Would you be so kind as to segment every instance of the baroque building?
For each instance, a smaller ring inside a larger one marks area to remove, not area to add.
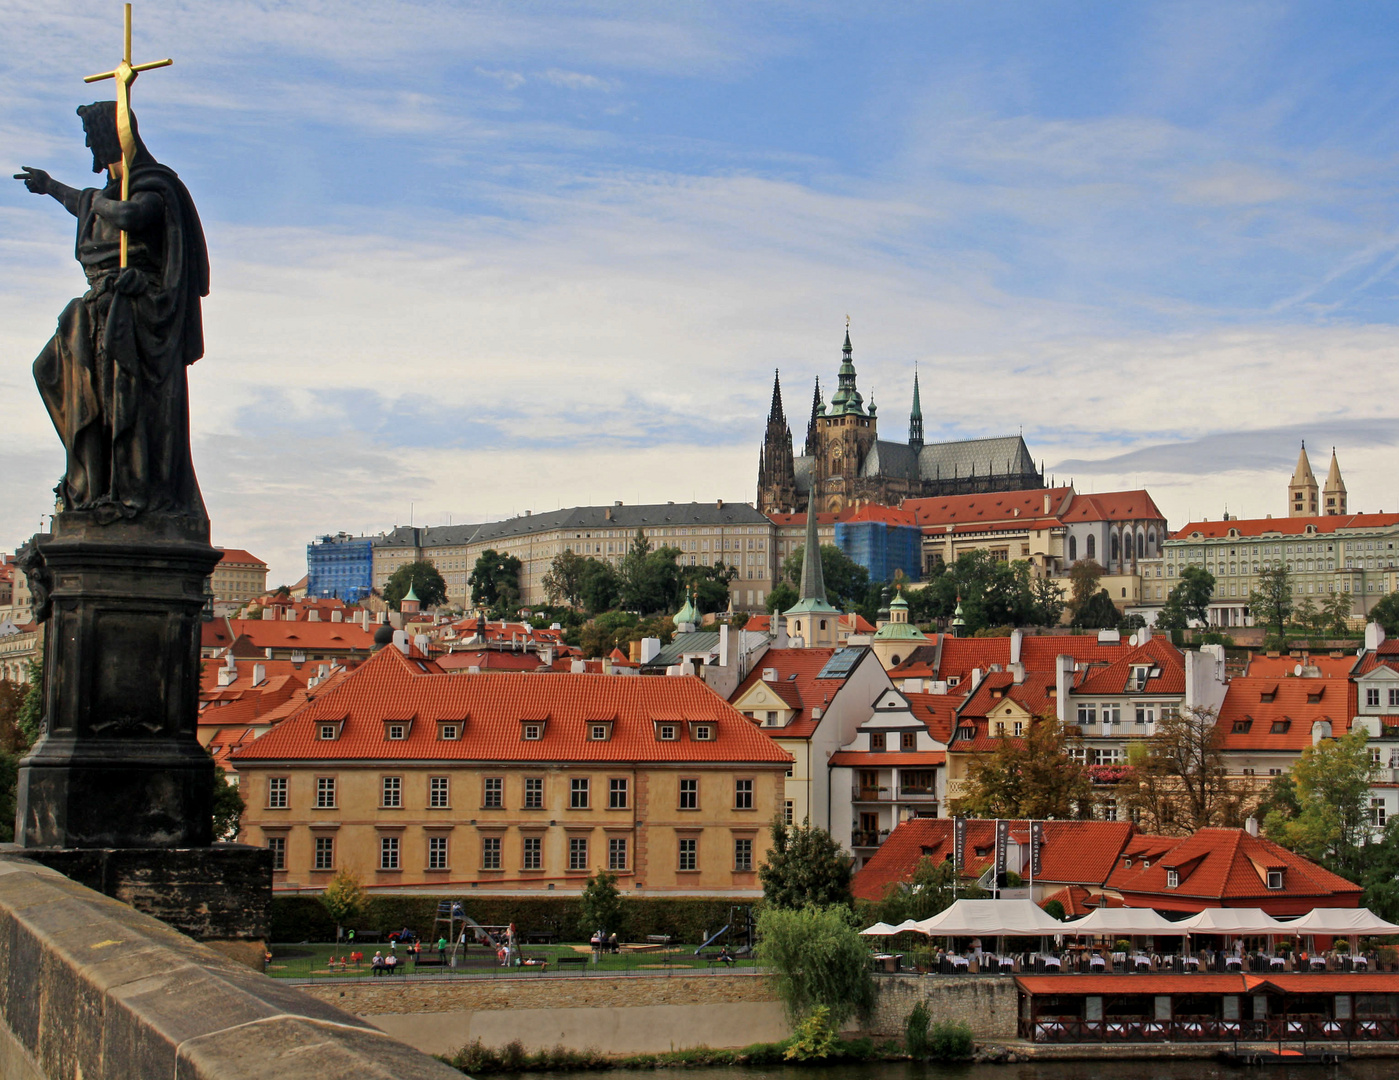
[[[1021,436],[925,443],[919,383],[916,371],[907,443],[879,439],[877,407],[872,398],[867,406],[858,388],[848,327],[836,387],[828,403],[823,401],[818,378],[802,456],[794,456],[790,429],[783,410],[779,383],[775,378],[772,403],[760,459],[757,506],[764,514],[805,512],[815,493],[817,512],[834,513],[867,503],[897,505],[903,498],[1008,491],[1043,487],[1043,472],[1035,465]]]

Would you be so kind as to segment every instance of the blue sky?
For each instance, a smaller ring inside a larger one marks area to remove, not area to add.
[[[141,77],[134,94],[147,144],[186,179],[203,216],[214,262],[205,359],[190,370],[196,460],[218,543],[251,548],[272,562],[274,581],[302,574],[304,543],[319,532],[424,523],[481,519],[584,502],[751,498],[773,367],[779,367],[800,430],[813,376],[833,379],[847,313],[863,392],[879,401],[884,433],[902,436],[916,361],[931,439],[1023,431],[1034,454],[1085,491],[1146,484],[1174,526],[1198,516],[1278,514],[1299,438],[1310,442],[1318,474],[1336,444],[1355,508],[1399,510],[1396,268],[1399,264],[1399,8],[1389,4],[604,4],[141,3],[136,7],[136,59],[173,55],[177,66]],[[7,439],[0,485],[0,547],[33,532],[63,460],[27,372],[63,304],[81,289],[69,218],[12,182],[0,192],[0,422]],[[9,165],[40,165],[70,183],[91,182],[74,107],[94,96],[79,77],[116,61],[120,5],[9,2],[0,137]]]

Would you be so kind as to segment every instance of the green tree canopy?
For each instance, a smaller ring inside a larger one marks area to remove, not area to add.
[[[967,634],[994,627],[1046,623],[1048,615],[1053,614],[1056,623],[1062,611],[1062,600],[1037,595],[1028,564],[1022,561],[1009,562],[993,557],[989,551],[978,549],[964,553],[941,573],[931,577],[926,587],[907,596],[912,620],[926,622],[951,619],[960,600]]]
[[[779,816],[771,825],[772,843],[765,862],[758,871],[767,905],[785,908],[797,908],[809,905],[850,904],[852,868],[848,857],[828,832],[804,822],[798,826],[786,826]]]
[[[617,875],[601,869],[597,874],[588,878],[580,899],[580,921],[583,929],[591,935],[595,931],[601,931],[604,937],[622,929],[622,901],[617,885]]]
[[[1360,904],[1380,917],[1392,922],[1399,922],[1399,816],[1389,820],[1381,840],[1367,843],[1363,849],[1361,885],[1365,888]]]
[[[1106,589],[1100,589],[1074,610],[1072,618],[1072,625],[1082,629],[1110,628],[1118,626],[1122,618]]]
[[[808,905],[797,908],[767,905],[758,917],[759,954],[763,963],[775,972],[777,990],[793,1025],[823,1006],[828,1011],[831,1026],[838,1030],[853,1014],[867,1014],[874,1001],[874,990],[869,968],[869,949],[850,922],[851,911],[845,907]]]
[[[616,604],[620,590],[620,582],[615,571],[609,563],[601,560],[586,558],[580,571],[579,590],[580,600],[587,611],[595,614],[609,611]]]
[[[1249,603],[1255,624],[1269,627],[1278,638],[1285,638],[1285,628],[1293,608],[1293,591],[1290,572],[1284,567],[1279,566],[1259,572],[1257,585],[1250,594]]]
[[[320,898],[322,905],[337,927],[337,941],[342,927],[361,916],[367,905],[367,895],[358,877],[346,867],[341,867],[330,880]]]
[[[237,784],[230,783],[224,768],[216,766],[213,797],[213,835],[216,842],[230,842],[236,840],[240,829],[241,818],[246,806]]]
[[[639,527],[628,551],[621,560],[618,569],[620,603],[624,608],[646,615],[661,613],[673,613],[680,606],[682,589],[681,570],[677,563],[680,552],[678,548],[667,546],[653,549],[643,529]]]
[[[778,615],[794,606],[800,598],[798,590],[784,580],[776,584],[766,597],[766,607],[769,614]]]
[[[1368,805],[1372,767],[1367,743],[1368,733],[1360,727],[1337,739],[1324,739],[1303,751],[1291,771],[1298,811],[1290,817],[1282,806],[1271,811],[1264,820],[1265,833],[1273,840],[1353,881],[1359,882],[1364,862],[1361,847],[1370,829]]]
[[[584,568],[589,560],[567,548],[551,561],[550,568],[543,577],[541,583],[551,603],[556,604],[561,600],[575,607],[581,602]]]
[[[447,601],[447,590],[445,581],[432,563],[425,560],[418,560],[399,566],[385,584],[382,595],[386,603],[394,610],[399,610],[401,601],[411,586],[424,611],[442,605]]]
[[[519,582],[522,564],[516,556],[500,553],[492,549],[486,549],[477,559],[468,580],[471,590],[471,600],[474,605],[485,607],[502,616],[507,616],[518,609],[520,590]]]
[[[986,818],[1070,819],[1091,817],[1093,793],[1086,765],[1068,751],[1078,742],[1070,737],[1056,717],[1031,719],[1024,737],[1005,736],[994,751],[976,755],[968,765],[966,795],[957,803],[957,813],[973,817]]]
[[[1379,623],[1389,638],[1399,635],[1399,592],[1387,594],[1379,600],[1369,612],[1369,620]],[[1340,630],[1345,628],[1345,618],[1349,615],[1350,603],[1349,594],[1337,593],[1329,595],[1328,601],[1334,601],[1338,604],[1344,604],[1344,612],[1338,619],[1328,608],[1328,614],[1332,615],[1333,624],[1339,624]]]
[[[843,611],[853,611],[866,600],[870,582],[868,569],[854,561],[834,544],[823,544],[820,548],[822,573],[829,602]],[[782,572],[785,580],[796,586],[800,584],[804,555],[804,545],[800,545],[783,561]]]
[[[1208,625],[1208,609],[1215,585],[1215,577],[1202,567],[1188,566],[1182,570],[1180,580],[1170,591],[1155,624],[1163,629],[1185,629],[1193,625]]]
[[[1351,594],[1339,591],[1326,595],[1320,602],[1318,614],[1318,629],[1336,634],[1344,634],[1348,629],[1348,622],[1351,611]],[[1388,601],[1395,606],[1399,606],[1399,600],[1395,599],[1399,594],[1391,593],[1381,600],[1382,604]],[[1373,609],[1370,618],[1375,618]]]

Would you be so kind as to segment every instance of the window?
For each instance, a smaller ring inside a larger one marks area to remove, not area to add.
[[[449,777],[431,777],[429,783],[429,808],[450,808],[449,790]]]
[[[901,733],[900,740],[901,750],[908,751],[916,750],[916,732],[909,731]]]
[[[543,809],[544,781],[542,777],[527,777],[524,782],[524,809]]]
[[[1267,888],[1271,890],[1281,890],[1283,887],[1283,872],[1280,870],[1269,870],[1267,873],[1266,882]]]
[[[573,778],[570,782],[570,809],[589,809],[589,792],[590,782],[588,778]]]
[[[440,739],[445,740],[457,740],[459,736],[459,729],[457,725],[453,724],[445,724],[440,726],[439,733]]]
[[[444,870],[448,869],[447,847],[448,843],[447,837],[441,836],[430,836],[428,840],[428,870]]]
[[[318,777],[317,785],[316,808],[336,808],[336,779],[332,777]]]
[[[382,836],[380,840],[380,862],[379,869],[389,871],[399,869],[400,842],[398,836]]]
[[[754,781],[750,779],[737,779],[735,783],[735,809],[753,809],[753,793]]]
[[[1096,704],[1079,704],[1077,708],[1077,721],[1080,726],[1090,725],[1096,723]]]
[[[288,807],[288,777],[270,777],[268,781],[267,809],[284,809]]]
[[[628,780],[624,778],[610,778],[609,783],[609,809],[626,809],[628,805]]]
[[[606,741],[608,737],[608,728],[606,724],[592,724],[589,730],[589,738],[593,741]]]
[[[1116,703],[1108,704],[1104,703],[1101,708],[1101,719],[1104,726],[1121,722],[1121,705]]]
[[[657,729],[658,739],[662,741],[674,741],[677,737],[677,729],[675,724],[660,724]]]
[[[1380,704],[1380,691],[1378,687],[1366,687],[1366,703],[1367,707],[1378,707]]]
[[[322,724],[319,729],[319,736],[321,740],[334,740],[336,737],[336,726],[333,724]]]
[[[483,808],[500,809],[503,805],[503,777],[486,777],[483,782]]]
[[[1118,820],[1118,809],[1116,800],[1112,799],[1104,800],[1103,807],[1103,821],[1114,822]]]
[[[714,729],[711,725],[705,724],[701,724],[694,727],[694,739],[697,741],[712,741],[714,737]]]
[[[330,870],[334,868],[334,837],[316,837],[314,843],[314,870]]]
[[[1135,709],[1135,717],[1137,725],[1143,725],[1150,724],[1155,722],[1155,709],[1154,705],[1137,705]]]
[[[1388,691],[1388,704],[1392,707],[1399,707],[1399,688],[1390,688]]]
[[[680,779],[679,784],[679,809],[686,810],[693,810],[698,809],[698,779],[693,778],[689,779]]]
[[[402,740],[405,738],[406,728],[404,724],[391,724],[387,726],[387,739],[393,741]]]
[[[1177,870],[1169,869],[1166,874],[1166,882],[1168,888],[1177,888],[1179,885],[1179,874]]]
[[[542,868],[542,837],[524,837],[523,842],[523,850],[522,869],[527,870],[538,870]]]
[[[501,857],[502,841],[500,837],[483,837],[482,842],[482,870],[501,870]]]
[[[1019,737],[1023,735],[1023,722],[1018,720],[1013,723],[1013,732],[1016,737]]]
[[[401,777],[395,776],[384,776],[382,780],[382,797],[381,806],[385,808],[400,808],[402,804]]]
[[[610,838],[608,842],[608,869],[614,871],[627,870],[627,849],[628,843],[625,837],[619,838]]]
[[[1383,798],[1372,798],[1370,802],[1370,813],[1372,825],[1380,829],[1384,829],[1386,822],[1386,812],[1385,803]]]
[[[734,871],[749,871],[753,870],[752,855],[753,842],[751,838],[736,838],[734,842]]]
[[[783,808],[784,824],[790,826],[794,824],[794,801],[789,799],[784,801]]]
[[[586,837],[569,837],[569,859],[568,868],[572,871],[583,871],[588,869],[588,841]]]
[[[698,840],[694,838],[681,838],[678,842],[679,861],[678,866],[678,871],[697,871],[697,848]]]
[[[523,739],[527,741],[533,741],[541,739],[542,735],[542,725],[537,723],[528,723],[523,725],[522,732]]]
[[[286,867],[286,837],[277,836],[268,838],[267,845],[272,857],[272,870],[277,871],[284,871]]]
[[[886,748],[886,734],[883,732],[871,732],[869,737],[871,751],[884,751]]]

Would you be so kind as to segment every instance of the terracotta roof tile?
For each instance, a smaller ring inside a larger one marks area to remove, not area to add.
[[[1185,689],[1184,659],[1181,651],[1163,637],[1153,636],[1147,643],[1129,651],[1119,659],[1102,668],[1091,669],[1083,680],[1072,691],[1076,694],[1110,695],[1126,693],[1135,667],[1145,666],[1161,671],[1159,676],[1150,677],[1143,687],[1133,686],[1132,692],[1139,694],[1183,694]]]
[[[729,702],[737,702],[757,683],[763,680],[765,670],[775,669],[778,678],[767,683],[788,705],[796,710],[793,720],[778,732],[783,738],[807,738],[816,730],[820,720],[812,719],[810,712],[815,707],[826,707],[847,683],[847,679],[834,678],[818,679],[818,675],[837,650],[833,648],[769,648],[758,663],[730,697]],[[871,662],[871,653],[866,651],[859,663]]]
[[[218,548],[222,553],[219,563],[224,564],[250,565],[265,569],[267,564],[262,560],[243,549],[236,549]]]
[[[1312,745],[1312,724],[1317,721],[1330,721],[1332,735],[1338,737],[1347,733],[1356,707],[1356,691],[1353,683],[1343,678],[1271,678],[1237,677],[1230,682],[1216,725],[1222,749],[1235,751],[1267,749],[1299,752]]]
[[[1330,534],[1344,529],[1383,528],[1399,525],[1399,514],[1356,514],[1331,516],[1252,519],[1231,519],[1220,521],[1202,521],[1189,523],[1172,535],[1171,540],[1189,540],[1198,532],[1202,538],[1222,538],[1228,536],[1232,528],[1242,537],[1256,537],[1271,533],[1283,535],[1302,535],[1310,525],[1317,534]]]
[[[880,752],[848,751],[842,750],[833,754],[828,760],[829,766],[858,767],[867,768],[872,767],[889,768],[898,767],[917,768],[939,766],[945,764],[946,754],[941,751]]]
[[[373,632],[365,630],[355,623],[344,623],[246,619],[229,619],[228,623],[234,635],[245,640],[250,647],[257,650],[269,648],[318,651],[355,651],[368,652],[373,646]]]
[[[1291,656],[1270,657],[1265,655],[1256,655],[1250,659],[1243,674],[1248,677],[1271,678],[1295,677],[1295,670],[1299,665],[1316,666],[1324,678],[1335,679],[1346,679],[1357,664],[1357,657],[1353,654],[1340,657],[1311,655],[1305,659]]]

